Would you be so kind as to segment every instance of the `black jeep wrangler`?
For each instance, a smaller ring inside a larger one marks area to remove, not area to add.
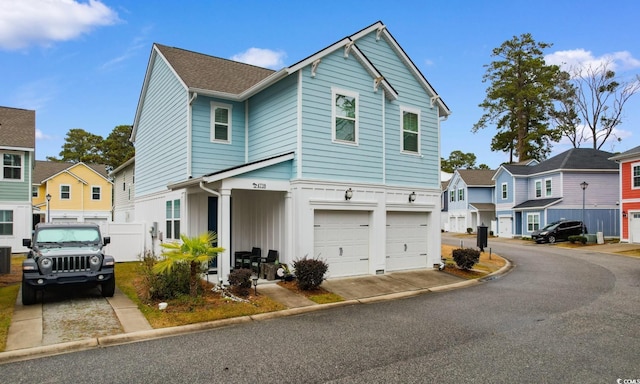
[[[22,267],[22,301],[24,305],[34,304],[37,300],[37,290],[44,290],[47,286],[73,284],[100,285],[103,297],[113,297],[115,289],[114,257],[103,254],[103,247],[110,243],[110,238],[101,236],[100,229],[97,224],[83,223],[64,224],[58,223],[41,223],[36,225],[32,239],[23,239],[23,245],[30,249]]]

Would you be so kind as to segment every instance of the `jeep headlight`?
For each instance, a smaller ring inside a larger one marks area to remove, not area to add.
[[[89,261],[92,267],[95,267],[100,266],[101,262],[100,256],[94,255],[90,257]]]
[[[38,262],[42,274],[46,274],[51,273],[53,264],[52,258],[45,257],[44,258],[40,258]]]

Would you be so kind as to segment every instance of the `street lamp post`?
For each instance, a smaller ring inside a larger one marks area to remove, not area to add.
[[[585,193],[587,186],[588,188],[588,183],[585,181],[583,181],[580,185],[583,191],[583,195],[582,214],[582,226],[581,230],[583,236],[584,235],[585,223]]]
[[[50,222],[50,204],[51,196],[49,193],[46,195],[47,205],[47,222]]]

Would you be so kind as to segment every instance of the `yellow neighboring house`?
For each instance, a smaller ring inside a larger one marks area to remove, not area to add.
[[[32,198],[32,204],[34,208],[34,225],[39,222],[90,222],[101,223],[112,220],[112,203],[113,183],[108,179],[105,165],[95,164],[42,161],[36,161],[33,175]]]

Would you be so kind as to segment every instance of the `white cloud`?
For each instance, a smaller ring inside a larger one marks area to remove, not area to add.
[[[281,51],[275,51],[267,49],[255,48],[250,48],[246,51],[235,55],[230,58],[232,60],[262,67],[264,68],[279,69],[284,66],[284,58],[286,58],[286,54]]]
[[[124,62],[137,54],[140,50],[145,49],[148,45],[146,41],[148,35],[153,28],[150,26],[143,28],[138,36],[133,39],[122,53],[118,57],[113,58],[101,65],[100,70],[109,70],[118,66],[120,63]]]
[[[52,138],[52,136],[45,134],[39,129],[36,129],[35,132],[35,136],[36,140],[51,140]]]
[[[49,45],[53,42],[71,40],[89,32],[94,28],[100,26],[112,25],[119,20],[116,12],[97,0],[90,0],[84,3],[73,0],[0,0],[0,47],[9,50],[14,50],[26,48],[31,45]]]
[[[616,72],[640,68],[640,60],[633,57],[631,53],[627,51],[622,51],[604,54],[600,56],[596,56],[590,51],[581,49],[558,51],[545,56],[545,63],[560,66],[563,70],[571,72],[575,69],[582,68],[589,68],[596,69],[606,64],[608,68]]]

